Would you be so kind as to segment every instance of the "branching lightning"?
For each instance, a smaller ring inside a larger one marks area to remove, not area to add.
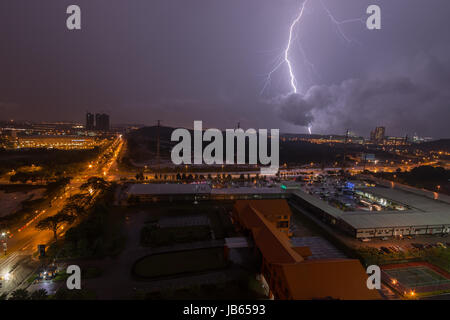
[[[300,21],[303,15],[304,11],[306,5],[309,0],[305,0],[302,4],[300,11],[298,15],[294,21],[292,23],[289,30],[289,34],[288,43],[286,48],[284,52],[284,59],[288,67],[289,71],[290,79],[290,83],[294,93],[297,93],[297,81],[294,74],[291,61],[289,59],[289,51],[290,51],[293,38],[293,33],[296,26]]]
[[[266,80],[260,94],[262,95],[271,82],[272,76],[280,67],[286,64],[288,69],[289,77],[289,82],[291,89],[291,94],[297,94],[299,90],[298,87],[298,82],[294,71],[293,64],[290,59],[290,53],[293,43],[296,38],[294,35],[295,31],[302,20],[306,6],[310,0],[303,0],[298,14],[292,22],[289,29],[289,34],[287,44],[282,55],[281,54],[274,67],[266,76]],[[321,5],[332,23],[334,24],[339,35],[347,42],[351,43],[353,40],[348,37],[342,29],[343,24],[358,22],[364,23],[363,18],[348,19],[340,21],[334,17],[329,9],[324,4],[323,0],[320,0]],[[315,68],[314,64],[310,62],[307,58],[302,46],[300,46],[304,61],[308,65],[314,70]],[[308,126],[308,130],[311,135],[311,126]]]
[[[325,5],[322,0],[320,0],[320,2],[323,8],[327,14],[331,21],[335,26],[338,33],[344,40],[350,43],[354,41],[355,40],[350,39],[343,31],[341,27],[343,24],[359,22],[363,23],[365,22],[363,18],[361,16],[360,18],[348,19],[340,21],[335,18],[330,11]]]

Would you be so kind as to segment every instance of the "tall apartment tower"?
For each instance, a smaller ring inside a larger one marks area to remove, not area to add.
[[[87,112],[86,115],[86,130],[94,130],[95,126],[94,125],[94,114]]]
[[[380,144],[384,142],[385,138],[385,127],[376,127],[374,131],[371,132],[371,137],[370,135],[371,141],[372,141]]]
[[[375,130],[375,138],[377,142],[383,142],[385,138],[385,127],[377,127]]]
[[[97,113],[96,115],[95,113],[95,129],[99,131],[109,131],[110,129],[110,122],[109,115],[105,114],[101,114]]]

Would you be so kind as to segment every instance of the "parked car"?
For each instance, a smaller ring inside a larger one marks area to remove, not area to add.
[[[381,249],[380,250],[384,251],[383,252],[388,254],[391,253],[389,249],[383,246],[379,248]]]
[[[447,249],[447,246],[440,242],[437,242],[436,245],[440,247],[445,249],[446,247]]]
[[[44,280],[48,280],[52,279],[57,275],[58,271],[57,267],[53,265],[51,265],[40,269],[38,273],[38,278]]]

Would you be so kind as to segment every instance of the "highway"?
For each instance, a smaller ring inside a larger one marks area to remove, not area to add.
[[[117,159],[124,142],[121,136],[118,136],[107,149],[100,154],[96,160],[88,164],[86,169],[73,178],[65,188],[64,193],[51,201],[51,207],[38,211],[32,219],[11,230],[9,236],[7,236],[7,250],[5,255],[0,255],[0,280],[2,285],[0,289],[0,294],[13,291],[29,275],[24,271],[20,269],[25,259],[29,261],[31,256],[37,249],[37,245],[42,244],[47,244],[53,241],[53,232],[48,230],[41,231],[35,228],[38,222],[42,219],[53,215],[62,210],[70,197],[80,192],[80,186],[86,182],[90,176],[101,176],[107,179],[111,168]],[[58,235],[63,235],[67,226],[62,225],[58,231]]]
[[[81,185],[87,182],[88,178],[94,176],[100,176],[109,181],[116,181],[122,178],[127,179],[135,179],[136,172],[124,172],[119,169],[117,162],[124,150],[125,143],[121,136],[119,136],[100,154],[96,160],[86,164],[86,169],[76,175],[66,187],[63,194],[53,199],[51,206],[36,213],[35,217],[12,230],[7,241],[7,255],[0,257],[0,278],[3,278],[0,293],[9,292],[16,288],[18,284],[29,276],[25,271],[21,271],[20,267],[26,259],[30,260],[30,256],[37,250],[37,244],[49,244],[53,239],[53,231],[39,231],[35,227],[39,220],[55,214],[62,209],[70,197],[79,193]],[[415,164],[405,163],[383,163],[351,166],[344,168],[354,174],[360,173],[365,169],[376,172],[378,171],[393,172],[399,168],[405,171],[420,165],[433,164],[432,162]],[[296,168],[280,167],[280,173],[282,177],[296,176],[300,173],[318,173],[329,170],[340,170],[342,167],[319,168],[312,163],[311,166],[304,166]],[[236,178],[243,174],[255,177],[260,171],[236,172],[217,171],[213,172],[195,172],[195,167],[186,168],[185,175],[206,175],[210,174],[214,177],[218,175],[229,174]],[[175,180],[177,173],[173,172],[161,173],[167,176],[167,180]],[[146,174],[148,180],[154,180],[154,172]],[[58,232],[63,235],[68,226],[62,226]],[[95,197],[96,193],[91,196]]]

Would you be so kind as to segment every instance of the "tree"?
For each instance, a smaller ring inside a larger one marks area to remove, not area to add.
[[[28,291],[25,289],[18,289],[12,292],[10,298],[7,300],[28,300],[30,297]]]
[[[44,289],[40,289],[32,292],[30,296],[31,300],[44,300],[48,298],[48,294],[46,290]]]
[[[57,231],[62,224],[67,223],[71,224],[74,220],[76,218],[72,215],[67,214],[67,213],[60,212],[55,215],[51,216],[50,216],[39,221],[36,227],[39,230],[49,230],[53,231],[55,242],[57,239]]]
[[[96,189],[105,190],[110,187],[110,183],[103,179],[104,178],[96,177],[90,177],[87,182],[82,185],[81,185],[80,189],[83,190],[88,190],[89,188]],[[138,174],[137,173],[136,179],[138,179],[137,175],[138,176],[143,179],[144,178],[142,173]]]
[[[58,300],[92,300],[96,298],[94,292],[85,289],[77,290],[69,290],[66,288],[62,287],[58,289],[53,297],[53,299]]]
[[[80,205],[76,203],[68,203],[63,207],[62,212],[75,217],[82,216],[86,215],[86,211],[83,206]]]

